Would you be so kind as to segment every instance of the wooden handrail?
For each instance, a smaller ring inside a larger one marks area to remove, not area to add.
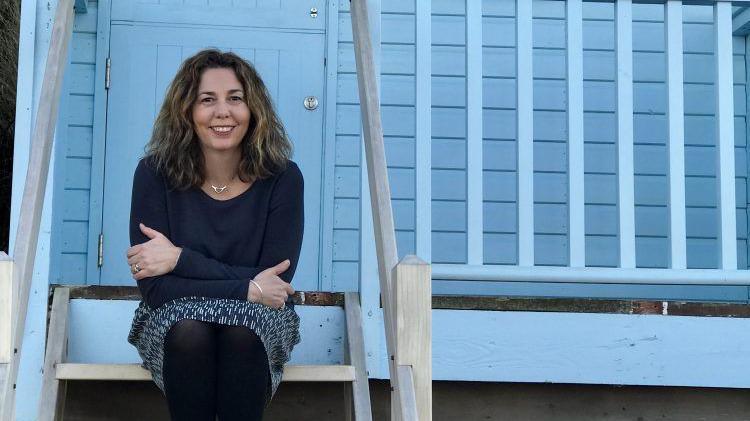
[[[380,287],[383,309],[390,378],[392,389],[392,419],[398,421],[427,420],[431,419],[431,403],[431,393],[415,393],[415,384],[423,389],[431,387],[431,369],[415,375],[416,368],[410,364],[430,365],[431,361],[424,361],[423,357],[430,358],[430,352],[421,352],[417,357],[399,352],[398,333],[405,326],[399,326],[396,308],[399,302],[406,303],[407,297],[395,294],[393,274],[398,263],[398,257],[386,161],[377,82],[368,18],[367,0],[352,0],[351,5],[351,18],[364,142],[374,229]],[[409,320],[409,324],[420,326],[430,321],[429,295],[424,306],[419,306],[421,313],[417,320]],[[428,331],[427,335],[420,338],[422,342],[431,341]],[[402,325],[406,325],[406,319],[401,319]],[[421,262],[426,267],[429,274],[429,266]],[[418,417],[418,410],[422,410]]]
[[[15,385],[19,366],[24,329],[41,219],[53,140],[61,94],[64,70],[68,57],[67,53],[72,33],[74,5],[74,0],[59,0],[54,20],[36,117],[24,190],[13,255],[14,265],[12,281],[12,303],[14,316],[11,325],[11,341],[13,350],[8,367],[5,388],[0,399],[0,421],[10,421],[14,418],[15,396]]]

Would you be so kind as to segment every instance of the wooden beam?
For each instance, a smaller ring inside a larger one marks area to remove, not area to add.
[[[395,362],[396,366],[411,366],[418,414],[420,420],[432,420],[432,323],[431,300],[431,281],[430,266],[416,256],[408,255],[394,268],[394,292],[396,341],[395,346],[396,351]],[[396,391],[398,401],[402,396],[401,383]],[[401,410],[408,402],[400,401]]]
[[[118,286],[96,285],[88,285],[84,286],[70,285],[71,295],[71,299],[90,299],[113,300],[142,300],[140,292],[136,286]],[[344,307],[344,294],[340,293],[320,291],[296,291],[292,298],[295,305],[330,306]]]
[[[731,2],[717,2],[714,6],[714,46],[715,56],[716,118],[717,176],[716,183],[720,226],[719,231],[719,257],[718,268],[726,270],[738,270],[737,263],[736,203],[735,192],[735,163],[733,66],[733,47],[731,14],[732,10]]]
[[[358,292],[347,292],[345,295],[345,305],[347,336],[347,362],[353,366],[355,370],[355,379],[352,385],[352,391],[354,415],[354,420],[359,421],[367,421],[372,420],[372,413],[369,386],[369,378],[366,366],[365,347],[362,326],[362,317]]]
[[[574,267],[585,267],[585,237],[584,152],[583,73],[583,42],[582,38],[583,24],[583,9],[582,0],[568,0],[566,4],[567,20],[566,24],[567,38],[568,136],[568,164],[569,238],[569,266]]]
[[[484,230],[483,217],[484,211],[483,190],[483,73],[482,58],[483,54],[482,37],[482,1],[467,0],[466,5],[466,112],[467,116],[466,149],[466,188],[467,196],[466,200],[467,224],[467,264],[484,264]]]
[[[427,421],[432,420],[431,413],[429,419],[423,414],[420,418],[419,406],[414,378],[413,366],[408,365],[401,365],[397,367],[397,374],[400,386],[398,393],[398,399],[401,403],[401,412],[398,418],[403,421],[418,421],[416,420]]]
[[[684,116],[683,49],[683,8],[682,1],[676,0],[669,0],[665,5],[665,30],[667,62],[667,83],[668,93],[667,97],[668,107],[667,113],[668,123],[668,144],[669,167],[668,171],[669,183],[670,241],[670,268],[675,269],[687,269],[686,234],[685,175],[684,129],[685,120]]]
[[[534,252],[535,247],[534,232],[534,195],[533,116],[533,44],[532,40],[533,32],[532,2],[527,0],[516,0],[516,38],[517,42],[516,51],[517,56],[516,65],[517,89],[516,93],[517,105],[516,115],[517,143],[517,177],[518,265],[529,267],[535,264]]]
[[[151,373],[139,364],[96,364],[62,363],[57,365],[56,376],[57,380],[86,380],[109,381],[152,381]],[[350,365],[286,365],[282,381],[293,382],[351,382],[355,380],[355,368]]]
[[[398,257],[386,160],[383,139],[383,131],[381,119],[377,74],[369,25],[368,0],[355,0],[351,3],[351,18],[360,105],[368,179],[379,279],[380,292],[382,297],[385,332],[391,382],[393,387],[398,388],[396,372],[393,362],[394,349],[393,306],[391,279],[393,269],[396,265]]]
[[[57,5],[54,21],[50,36],[50,42],[40,94],[33,134],[29,159],[13,255],[16,265],[13,274],[13,290],[17,291],[18,299],[13,299],[12,339],[14,348],[18,351],[13,354],[9,367],[9,379],[1,396],[0,409],[0,421],[11,421],[15,406],[15,385],[18,372],[26,316],[39,232],[53,139],[56,124],[64,71],[67,61],[73,22],[73,0],[60,0]]]
[[[0,364],[5,364],[9,363],[12,353],[12,332],[12,299],[13,295],[12,284],[13,261],[4,252],[0,252]],[[3,372],[4,376],[8,372]]]
[[[415,107],[416,111],[415,133],[416,173],[416,183],[415,187],[416,197],[415,203],[416,215],[416,254],[430,263],[432,256],[432,193],[431,185],[432,167],[431,152],[432,138],[432,97],[431,93],[432,77],[431,20],[432,0],[416,0],[416,39],[415,43],[416,57]]]
[[[65,401],[65,382],[59,380],[56,376],[56,366],[65,361],[67,356],[69,294],[69,290],[63,287],[55,289],[47,337],[45,357],[43,372],[41,398],[39,402],[38,420],[45,421],[61,420]]]
[[[618,185],[619,234],[620,256],[620,268],[635,268],[636,260],[635,251],[635,232],[633,140],[633,72],[632,31],[632,0],[617,0],[615,4],[616,17],[615,21],[616,33],[616,85],[617,147],[618,165],[617,169]]]

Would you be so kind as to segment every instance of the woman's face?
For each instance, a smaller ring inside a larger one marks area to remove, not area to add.
[[[245,93],[241,84],[232,69],[224,68],[212,68],[204,71],[201,77],[197,99],[192,109],[192,116],[194,129],[200,141],[203,150],[224,151],[230,151],[238,149],[248,129],[251,113],[245,101]]]

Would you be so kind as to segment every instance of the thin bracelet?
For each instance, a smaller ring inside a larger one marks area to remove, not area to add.
[[[257,282],[254,279],[249,281],[259,290],[260,294],[260,298],[259,302],[262,303],[263,301],[263,292],[261,288]]]

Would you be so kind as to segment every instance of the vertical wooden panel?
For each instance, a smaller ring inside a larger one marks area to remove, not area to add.
[[[669,191],[671,255],[670,267],[674,269],[686,269],[686,227],[684,129],[683,65],[683,55],[682,0],[669,0],[665,5],[665,30],[667,63],[668,107],[667,111],[668,121]]]
[[[467,264],[478,265],[483,264],[483,205],[482,176],[483,172],[482,153],[483,142],[482,119],[482,25],[482,6],[480,1],[472,0],[466,0],[466,67],[467,141],[467,244],[468,248],[467,259]]]
[[[620,263],[620,267],[627,268],[635,267],[634,195],[633,150],[633,101],[632,8],[632,0],[619,0],[615,3],[616,15],[616,86],[617,96],[616,101],[617,125],[618,165],[618,191]]]
[[[532,55],[532,2],[525,0],[516,0],[517,72],[517,141],[518,167],[517,172],[518,194],[518,265],[523,266],[532,266],[534,262],[533,176],[533,78]]]
[[[732,15],[732,5],[728,2],[717,2],[714,6],[715,48],[716,68],[716,118],[718,155],[718,175],[717,179],[719,195],[718,200],[720,212],[720,269],[732,270],[737,269],[737,261],[735,201],[734,127],[733,78]]]
[[[432,420],[432,361],[431,274],[430,265],[415,256],[406,256],[393,270],[393,291],[395,342],[395,365],[400,366],[411,366],[413,370],[415,396],[418,409],[419,420]],[[401,401],[402,405],[407,402]]]
[[[416,254],[429,263],[432,259],[431,240],[432,219],[431,214],[431,202],[432,198],[431,183],[431,139],[432,135],[431,124],[431,105],[432,101],[431,88],[431,0],[416,0],[416,128],[416,242]]]
[[[569,198],[569,266],[574,267],[585,267],[585,237],[584,214],[584,174],[583,89],[582,18],[582,0],[568,0],[567,5],[567,63],[568,93],[568,161],[569,180],[568,182]]]
[[[12,297],[13,293],[12,286],[12,278],[13,262],[5,252],[0,251],[0,364],[7,364],[10,360],[12,354],[11,350],[12,314]]]
[[[336,159],[336,107],[338,72],[338,36],[328,36],[326,43],[326,50],[327,62],[325,70],[326,76],[326,88],[325,99],[323,103],[325,111],[324,134],[323,184],[322,191],[324,200],[322,212],[322,221],[321,244],[333,245],[334,215],[334,178]],[[322,290],[333,290],[333,247],[321,247],[320,285]],[[327,22],[329,34],[338,34],[339,10],[338,2],[330,2],[327,17]]]

